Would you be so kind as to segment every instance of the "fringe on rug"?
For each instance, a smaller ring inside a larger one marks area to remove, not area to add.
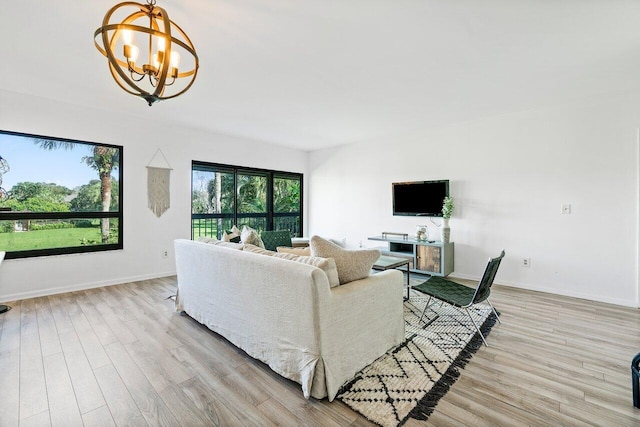
[[[471,359],[473,355],[483,344],[482,338],[477,332],[474,336],[460,353],[456,359],[438,381],[430,390],[398,425],[402,425],[411,418],[419,420],[427,420],[434,410],[438,402],[448,391],[461,375],[460,369],[463,369]],[[482,325],[480,329],[486,338],[490,333],[491,329],[495,324],[497,320],[495,314],[491,313]]]

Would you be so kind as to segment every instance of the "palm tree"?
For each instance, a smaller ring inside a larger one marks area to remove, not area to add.
[[[91,155],[83,157],[82,161],[97,171],[101,183],[101,187],[100,191],[101,195],[102,211],[107,213],[110,209],[111,199],[111,174],[114,168],[119,166],[119,150],[115,148],[96,145],[93,147]],[[34,138],[34,142],[42,148],[49,150],[60,149],[60,148],[68,150],[74,148],[76,144],[71,142],[46,139],[38,139]],[[101,218],[101,239],[103,244],[108,242],[110,227],[109,218]]]

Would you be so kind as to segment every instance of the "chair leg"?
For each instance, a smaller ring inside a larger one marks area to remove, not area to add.
[[[419,320],[418,325],[422,320],[423,318],[427,308],[428,308],[430,304],[429,304],[432,298],[430,295],[429,298],[424,308],[421,316]]]
[[[499,323],[501,324],[501,321],[499,316],[497,312],[487,297],[487,302],[492,309]]]
[[[477,324],[471,315],[467,307],[466,309],[465,307],[465,311],[475,327],[477,331],[480,335],[486,347],[487,346],[488,348],[488,345],[485,339],[485,338]]]

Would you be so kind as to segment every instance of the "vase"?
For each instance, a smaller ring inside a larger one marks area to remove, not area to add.
[[[441,227],[441,238],[443,243],[449,243],[450,239],[450,235],[449,218],[443,218],[443,219]]]

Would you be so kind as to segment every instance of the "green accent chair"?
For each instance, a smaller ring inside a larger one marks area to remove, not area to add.
[[[278,246],[293,247],[292,242],[291,235],[290,231],[286,230],[279,230],[277,231],[262,231],[261,236],[260,236],[264,244],[266,250],[275,251]]]
[[[465,311],[471,320],[486,346],[489,347],[479,327],[471,315],[468,309],[474,305],[486,301],[493,311],[499,323],[500,319],[497,312],[489,300],[490,290],[502,259],[505,255],[504,249],[499,256],[495,258],[490,258],[484,273],[477,286],[473,288],[439,277],[433,276],[423,283],[411,288],[429,296],[429,300],[427,302],[420,318],[421,321],[433,298],[454,306]]]

